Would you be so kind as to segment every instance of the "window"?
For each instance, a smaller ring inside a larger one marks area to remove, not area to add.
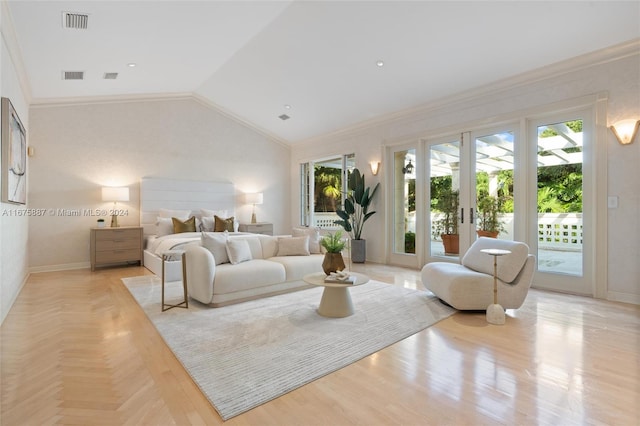
[[[355,154],[348,154],[304,163],[300,165],[300,213],[300,223],[305,226],[310,226],[328,229],[332,229],[338,227],[333,222],[339,219],[335,211],[342,206],[347,189],[348,173],[355,168]]]

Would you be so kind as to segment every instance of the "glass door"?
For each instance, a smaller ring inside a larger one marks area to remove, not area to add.
[[[515,137],[516,133],[515,126],[511,128],[502,127],[498,129],[479,132],[473,132],[472,137],[473,142],[475,172],[471,175],[475,179],[471,186],[476,188],[472,194],[471,207],[473,211],[471,218],[473,222],[472,231],[472,242],[476,236],[513,240],[515,231],[514,224],[515,219],[514,215],[516,198],[514,196],[514,177],[516,160],[515,153]]]
[[[392,170],[392,190],[391,211],[392,223],[390,231],[391,241],[390,260],[394,264],[410,267],[420,267],[417,240],[417,235],[420,225],[417,214],[419,213],[417,191],[416,185],[418,172],[417,165],[417,147],[392,147],[388,155],[393,165]]]
[[[595,207],[592,201],[594,192],[589,156],[592,151],[590,144],[591,113],[587,110],[560,115],[550,116],[530,122],[530,140],[534,140],[531,167],[530,203],[537,212],[531,226],[532,231],[531,240],[533,252],[537,257],[537,270],[533,286],[572,293],[593,294],[593,266],[594,262],[592,228]]]
[[[426,248],[426,262],[448,259],[452,261],[458,261],[460,257],[460,234],[462,222],[460,201],[461,193],[461,137],[459,135],[437,140],[427,141],[427,171],[428,183],[427,187],[428,213],[425,240],[429,242]]]

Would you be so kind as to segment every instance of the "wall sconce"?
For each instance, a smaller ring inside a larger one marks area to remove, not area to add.
[[[622,120],[615,123],[610,127],[611,130],[614,134],[619,142],[624,145],[632,143],[637,133],[640,126],[640,120],[630,119],[626,120]]]
[[[255,205],[258,204],[262,204],[263,202],[263,193],[246,193],[245,196],[245,202],[248,204],[252,204],[253,208],[251,222],[253,224],[257,223],[255,211]]]
[[[375,176],[377,176],[378,172],[379,172],[380,162],[376,161],[371,161],[370,164],[371,173]]]
[[[405,174],[410,174],[413,172],[414,168],[413,164],[412,166],[411,158],[408,163],[404,168],[403,166],[402,172]]]
[[[114,201],[114,209],[111,221],[111,227],[119,227],[116,211],[116,207],[117,201],[129,201],[129,187],[102,187],[102,201]]]

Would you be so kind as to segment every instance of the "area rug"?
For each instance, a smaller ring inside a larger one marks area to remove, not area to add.
[[[336,319],[321,317],[316,311],[323,290],[319,287],[219,308],[211,308],[191,300],[187,311],[178,307],[161,313],[161,288],[159,279],[154,276],[141,276],[122,280],[176,356],[224,420],[229,419],[350,364],[418,332],[451,315],[455,310],[441,304],[432,294],[374,281],[350,289],[356,313],[349,317]],[[167,303],[180,301],[182,286],[180,282],[168,283],[166,291]]]

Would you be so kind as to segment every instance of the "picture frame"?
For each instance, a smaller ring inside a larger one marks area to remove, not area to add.
[[[3,203],[22,204],[26,204],[27,194],[27,154],[26,131],[9,98],[1,97],[1,117],[0,121],[1,129],[2,179],[1,199]]]

